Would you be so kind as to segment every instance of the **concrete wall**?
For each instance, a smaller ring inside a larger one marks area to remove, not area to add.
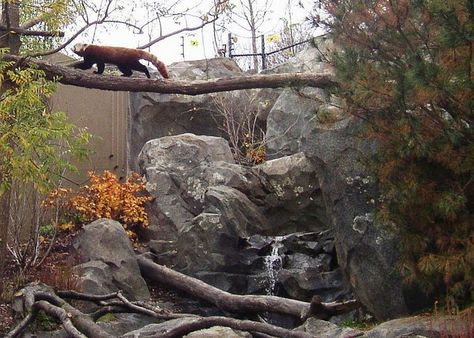
[[[52,99],[52,106],[54,111],[65,111],[68,115],[71,122],[80,127],[86,127],[93,136],[89,147],[93,152],[87,160],[75,164],[79,170],[79,174],[67,173],[66,177],[82,185],[87,181],[87,171],[95,171],[100,173],[104,170],[112,171],[119,177],[125,177],[127,173],[127,121],[129,101],[129,92],[117,92],[89,89],[71,86],[60,85]],[[65,184],[73,187],[75,184]]]

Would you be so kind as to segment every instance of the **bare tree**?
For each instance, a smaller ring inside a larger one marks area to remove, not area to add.
[[[256,55],[258,53],[257,40],[258,36],[261,32],[259,31],[261,27],[265,22],[270,12],[270,4],[269,0],[262,1],[252,0],[232,0],[231,10],[228,12],[230,21],[234,23],[239,27],[246,31],[250,32],[251,38],[251,49],[253,54],[255,54],[252,58],[253,62],[253,71],[258,73],[259,69],[258,56]]]

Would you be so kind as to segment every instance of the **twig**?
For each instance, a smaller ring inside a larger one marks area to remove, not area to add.
[[[4,338],[13,338],[20,337],[21,335],[31,322],[33,322],[36,317],[38,313],[38,309],[33,309],[16,327],[7,334]]]
[[[34,303],[34,307],[42,310],[58,319],[62,324],[65,330],[69,335],[69,337],[76,338],[87,338],[87,336],[83,335],[74,325],[71,320],[72,314],[59,307],[52,304],[46,301],[41,300]]]

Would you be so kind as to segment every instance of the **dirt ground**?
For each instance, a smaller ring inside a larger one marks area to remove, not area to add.
[[[0,279],[0,336],[9,331],[13,326],[15,322],[14,313],[11,307],[11,302],[15,293],[28,283],[40,281],[59,289],[74,289],[77,287],[76,278],[72,272],[73,260],[71,256],[72,243],[75,233],[69,233],[67,234],[60,234],[57,238],[53,247],[50,253],[39,267],[29,268],[22,272],[12,259],[8,263],[3,275]]]

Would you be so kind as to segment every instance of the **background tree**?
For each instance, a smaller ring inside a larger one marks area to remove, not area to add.
[[[259,30],[266,20],[271,11],[270,4],[268,0],[258,2],[255,0],[236,0],[234,1],[230,1],[231,7],[227,13],[230,21],[242,29],[249,32],[251,36],[251,53],[256,54],[258,53],[257,40],[259,34],[262,34]],[[253,72],[259,72],[258,56],[254,55],[252,58],[253,62]]]
[[[36,187],[44,190],[51,181],[53,175],[58,175],[65,168],[70,168],[66,158],[57,154],[80,151],[88,136],[80,131],[74,138],[75,131],[73,126],[68,123],[65,115],[49,111],[47,100],[53,93],[54,84],[47,80],[44,72],[33,68],[22,69],[16,68],[20,63],[1,61],[1,89],[0,108],[2,137],[0,141],[0,150],[2,161],[0,165],[0,259],[0,269],[5,264],[10,212],[10,189],[13,179],[23,182],[33,182]],[[58,0],[2,0],[2,13],[0,25],[0,48],[6,48],[2,53],[42,56],[54,53],[61,50],[83,33],[93,41],[99,25],[125,25],[132,28],[136,33],[142,33],[146,28],[157,24],[159,28],[157,36],[150,37],[150,41],[139,48],[147,48],[167,37],[177,34],[183,31],[199,29],[216,19],[224,8],[218,0],[200,19],[200,23],[193,27],[187,26],[177,31],[164,31],[162,23],[162,19],[171,17],[177,20],[192,14],[192,8],[180,11],[178,7],[182,2],[178,0],[169,6],[162,3],[141,2],[137,4],[118,0],[110,0],[101,2],[82,0],[78,1]],[[131,20],[125,9],[131,5],[133,10],[146,10],[153,15],[145,22]],[[61,30],[67,28],[70,35],[66,40]],[[53,75],[48,79],[55,80]]]
[[[82,146],[87,140],[86,134],[79,133],[76,139],[74,127],[68,123],[65,113],[51,113],[47,100],[52,94],[54,90],[54,83],[46,80],[44,72],[33,68],[27,69],[16,68],[15,63],[0,60],[0,74],[1,78],[0,103],[0,159],[0,274],[3,274],[3,268],[7,256],[6,252],[10,215],[10,196],[13,179],[22,182],[33,182],[38,189],[45,189],[51,182],[54,175],[56,179],[63,168],[71,168],[61,155],[68,152],[75,153],[83,150]],[[15,54],[20,52],[23,36],[39,37],[56,35],[51,32],[27,30],[41,22],[52,27],[59,27],[59,22],[56,15],[52,16],[56,22],[47,21],[52,17],[45,14],[48,10],[58,14],[56,5],[63,9],[62,2],[48,1],[44,3],[46,11],[39,13],[38,19],[32,20],[28,12],[22,9],[39,6],[39,2],[3,1],[2,6],[2,20],[0,24],[1,37],[0,44],[2,55],[6,51]]]
[[[368,121],[367,134],[378,142],[381,151],[371,166],[378,179],[381,191],[381,198],[378,217],[402,234],[400,247],[403,258],[399,268],[407,282],[415,282],[433,297],[448,296],[447,300],[466,305],[473,302],[474,275],[474,137],[473,90],[474,8],[471,0],[446,1],[442,0],[320,0],[315,4],[327,12],[314,16],[314,22],[330,30],[342,50],[333,57],[340,86],[338,94],[345,98],[350,111]]]

